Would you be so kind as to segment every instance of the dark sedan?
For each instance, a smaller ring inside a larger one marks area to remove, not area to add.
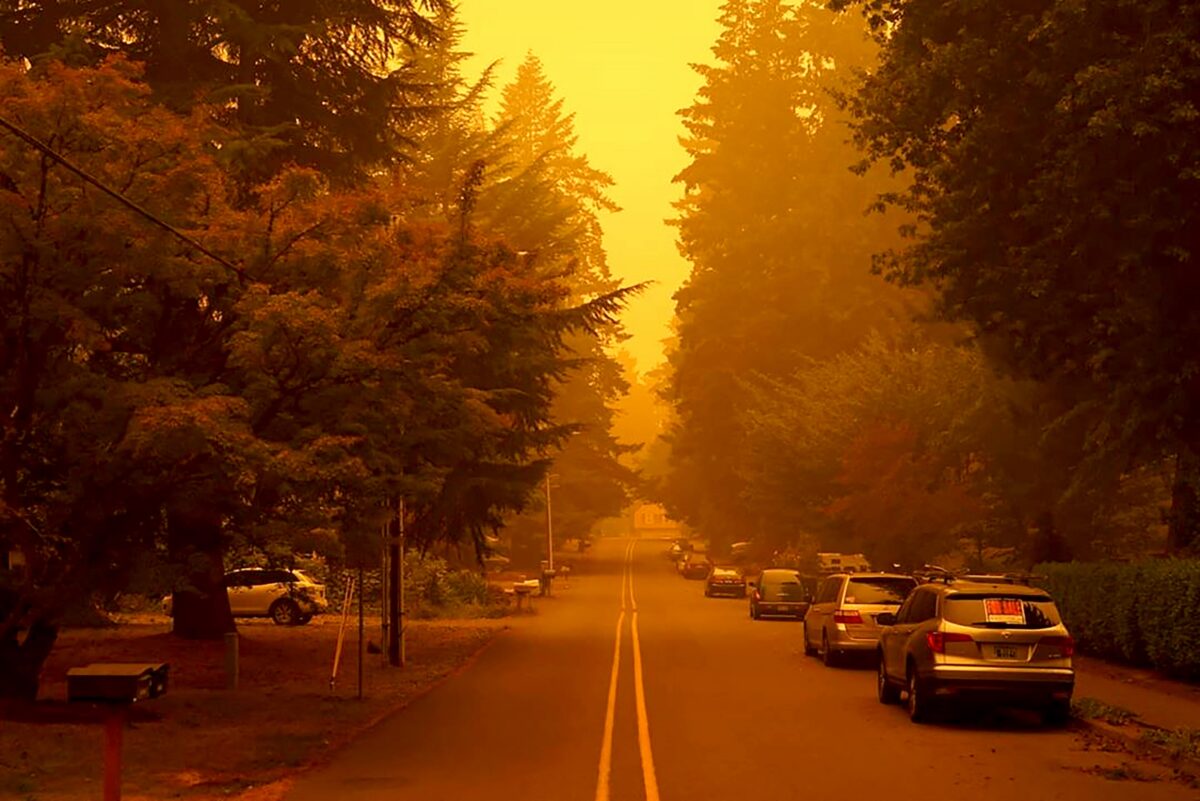
[[[802,619],[810,606],[812,595],[811,582],[807,582],[796,570],[786,569],[766,569],[751,584],[749,608],[752,620],[770,616]]]
[[[680,571],[684,578],[689,579],[706,579],[712,567],[712,563],[709,560],[706,554],[697,552],[689,552],[686,556],[680,567]]]
[[[746,587],[745,580],[740,570],[735,567],[716,566],[709,573],[706,580],[705,593],[706,597],[714,597],[720,595],[743,598],[746,596]]]

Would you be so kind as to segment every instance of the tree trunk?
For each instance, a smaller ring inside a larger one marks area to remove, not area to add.
[[[1168,548],[1173,555],[1195,552],[1200,544],[1200,448],[1184,442],[1176,456],[1175,474],[1172,490],[1172,503],[1169,515]]]
[[[34,619],[26,631],[15,629],[0,640],[0,701],[35,701],[38,694],[41,670],[57,639],[58,626],[40,617]],[[0,594],[0,622],[6,620],[13,611],[12,605],[18,602],[14,594]]]
[[[1031,567],[1040,563],[1051,562],[1065,562],[1070,561],[1072,557],[1069,546],[1056,527],[1054,512],[1050,510],[1044,510],[1037,518],[1031,536],[1028,557]]]
[[[219,524],[212,521],[201,521],[173,515],[169,519],[169,538],[172,560],[179,569],[181,578],[173,595],[172,603],[173,633],[187,639],[220,639],[227,633],[236,631],[224,582],[224,564]]]

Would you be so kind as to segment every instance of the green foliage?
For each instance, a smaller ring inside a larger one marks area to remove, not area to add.
[[[1171,730],[1147,729],[1141,733],[1140,738],[1143,742],[1165,750],[1171,757],[1194,760],[1200,757],[1200,730],[1179,728]]]
[[[1097,656],[1156,668],[1173,675],[1194,679],[1200,676],[1200,624],[1193,613],[1200,601],[1200,561],[1172,559],[1131,563],[1072,563],[1039,565],[1034,571],[1046,577],[1044,584],[1056,600],[1068,627],[1084,652]]]
[[[862,6],[882,46],[880,63],[847,99],[867,162],[889,165],[909,182],[906,190],[883,195],[880,201],[916,216],[906,246],[881,255],[877,267],[895,281],[936,287],[944,316],[973,323],[996,363],[1018,375],[1044,382],[1060,401],[1063,424],[1085,423],[1084,447],[1073,476],[1076,488],[1087,488],[1098,466],[1175,462],[1171,545],[1184,550],[1200,536],[1200,367],[1195,344],[1200,335],[1195,261],[1200,220],[1200,156],[1195,146],[1197,92],[1200,87],[1200,4],[1192,2],[1105,0],[1083,3],[1067,0],[988,4],[940,0],[836,0],[833,7]]]
[[[1100,720],[1110,724],[1120,726],[1136,718],[1137,714],[1124,708],[1107,703],[1090,697],[1072,699],[1072,714],[1076,717],[1091,720]]]
[[[69,54],[95,62],[116,52],[145,65],[147,82],[158,97],[176,109],[190,109],[197,101],[225,108],[227,122],[240,130],[223,155],[254,180],[263,180],[293,162],[345,177],[394,158],[399,146],[392,123],[414,104],[404,103],[405,71],[394,66],[405,49],[435,41],[438,32],[429,15],[447,7],[444,0],[343,0],[334,4],[315,0],[290,0],[282,4],[264,4],[247,0],[175,0],[153,3],[131,0],[67,1],[50,3],[5,3],[0,6],[0,41],[7,56],[34,59]]]
[[[485,578],[476,571],[450,569],[445,559],[410,549],[405,555],[405,592],[406,606],[413,617],[430,617],[463,612],[462,607],[483,606],[489,602],[489,588]]]
[[[890,330],[905,313],[906,296],[869,276],[870,253],[890,236],[885,222],[862,215],[874,193],[887,184],[886,176],[873,175],[869,184],[852,175],[848,167],[857,160],[829,92],[869,59],[874,49],[856,18],[835,16],[814,5],[763,0],[740,0],[723,5],[714,64],[695,67],[703,81],[697,100],[681,113],[688,134],[682,141],[691,161],[676,178],[684,193],[676,208],[681,252],[693,263],[690,278],[676,295],[678,344],[670,355],[672,375],[667,393],[676,413],[666,437],[671,447],[670,470],[658,489],[672,514],[708,537],[724,543],[750,537],[786,540],[798,533],[795,527],[778,528],[778,510],[752,504],[757,466],[745,448],[744,412],[754,406],[747,385],[778,380],[858,346],[872,329]]]

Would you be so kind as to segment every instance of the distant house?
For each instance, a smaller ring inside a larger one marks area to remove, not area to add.
[[[646,503],[637,505],[633,509],[632,530],[635,535],[646,537],[664,537],[668,538],[681,535],[681,525],[670,518],[663,507],[659,505]]]

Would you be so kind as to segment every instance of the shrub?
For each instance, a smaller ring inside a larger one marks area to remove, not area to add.
[[[1194,612],[1200,605],[1200,560],[1163,560],[1132,563],[1078,563],[1041,565],[1034,571],[1046,578],[1041,582],[1053,595],[1081,651],[1096,656],[1159,669],[1167,673],[1189,679],[1200,678],[1200,618]]]

